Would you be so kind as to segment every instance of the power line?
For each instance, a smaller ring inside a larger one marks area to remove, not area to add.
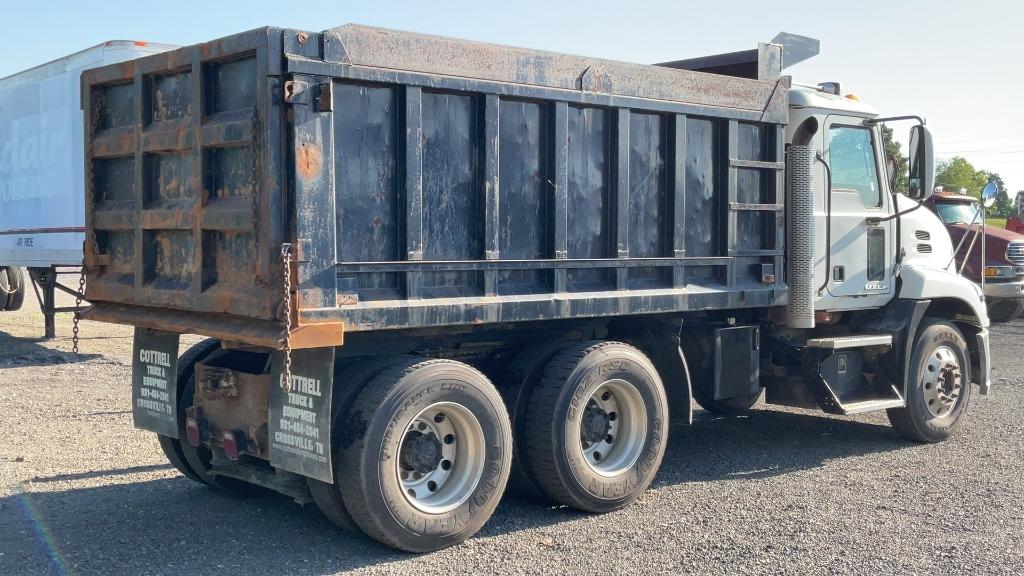
[[[1008,135],[991,137],[974,138],[970,139],[955,140],[937,141],[936,144],[952,144],[959,143],[978,142],[1016,138],[1024,137],[1024,134],[1012,134]]]

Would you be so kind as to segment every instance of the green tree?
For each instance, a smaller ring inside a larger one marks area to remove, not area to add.
[[[900,143],[893,138],[893,130],[885,124],[881,124],[881,129],[884,151],[886,158],[894,158],[896,162],[896,173],[892,192],[906,193],[908,189],[908,158],[903,155]]]
[[[957,192],[962,188],[966,190],[969,195],[979,199],[981,190],[989,179],[984,172],[976,170],[966,159],[960,156],[955,156],[951,160],[938,163],[937,168],[936,185],[943,186],[946,191]]]

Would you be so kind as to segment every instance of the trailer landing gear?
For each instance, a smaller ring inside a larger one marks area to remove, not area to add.
[[[59,282],[59,275],[70,275],[81,276],[81,267],[63,267],[51,266],[46,268],[36,267],[27,269],[41,310],[44,316],[44,337],[50,340],[56,336],[55,323],[55,314],[63,312],[75,312],[76,307],[58,307],[55,303],[56,290],[59,290],[76,298],[85,296],[80,294],[76,290],[64,285]]]

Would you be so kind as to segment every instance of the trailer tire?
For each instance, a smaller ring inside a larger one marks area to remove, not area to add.
[[[362,534],[345,505],[340,486],[341,475],[345,473],[338,464],[340,460],[339,456],[344,449],[342,430],[344,423],[348,418],[350,407],[357,393],[364,388],[366,384],[397,360],[393,357],[377,357],[366,359],[359,359],[349,364],[336,368],[334,376],[334,389],[332,393],[332,449],[334,472],[334,483],[328,483],[312,478],[307,478],[307,485],[314,503],[331,522],[346,531],[355,534]]]
[[[1004,323],[1012,321],[1018,317],[1024,310],[1024,298],[994,298],[989,301],[987,308],[989,318],[992,323]]]
[[[476,533],[490,517],[499,502],[508,479],[512,452],[511,426],[500,394],[483,374],[468,365],[450,360],[412,360],[400,361],[378,375],[358,393],[342,429],[347,445],[339,462],[344,473],[339,475],[342,497],[353,519],[368,536],[382,543],[409,552],[430,552],[460,543]]]
[[[667,398],[657,370],[640,350],[620,342],[591,342],[569,345],[551,360],[530,399],[525,446],[530,471],[548,496],[555,502],[588,512],[608,512],[626,507],[648,487],[661,465],[667,441],[669,416]]]
[[[0,270],[0,296],[4,296],[3,301],[3,305],[0,309],[7,311],[17,311],[22,307],[24,300],[26,289],[23,269],[18,267],[5,267]]]
[[[935,318],[926,318],[922,322],[916,338],[909,366],[906,407],[887,410],[887,414],[892,425],[902,437],[919,442],[932,443],[944,441],[954,434],[962,423],[971,394],[971,366],[966,341],[958,328],[953,323]]]
[[[513,457],[507,492],[519,496],[535,500],[548,500],[548,497],[532,475],[525,461],[526,455],[523,449],[526,431],[526,417],[532,392],[543,375],[544,369],[550,360],[565,346],[565,342],[555,341],[537,344],[528,347],[518,353],[504,369],[497,385],[507,407],[513,432]]]

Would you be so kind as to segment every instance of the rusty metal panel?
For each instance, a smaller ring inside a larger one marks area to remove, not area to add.
[[[262,29],[91,71],[82,75],[86,141],[87,297],[92,302],[109,302],[273,319],[280,301],[279,245],[286,232],[280,229],[283,221],[280,120],[271,120],[282,108],[272,103],[271,61],[280,63],[280,31]]]
[[[758,80],[621,62],[457,39],[350,24],[323,32],[326,61],[355,66],[388,69],[546,87],[564,90],[578,90],[652,99],[762,111],[776,86],[773,79]]]
[[[193,402],[188,414],[200,423],[200,428],[206,433],[208,445],[221,446],[224,432],[240,433],[245,440],[238,445],[242,452],[264,459],[269,459],[269,441],[268,426],[271,380],[268,354],[234,350],[220,350],[196,364]]]
[[[344,331],[602,316],[777,305],[786,299],[785,283],[762,272],[766,264],[781,268],[783,211],[779,188],[788,78],[777,78],[774,48],[757,50],[757,69],[745,78],[589,58],[347,25],[320,33],[266,28],[84,75],[84,104],[87,110],[88,299],[99,304],[94,316],[148,326],[190,330],[269,347],[280,345],[283,275],[292,276],[296,290],[292,332],[307,346],[341,342]],[[286,241],[295,247],[293,269],[282,270],[279,247]]]

